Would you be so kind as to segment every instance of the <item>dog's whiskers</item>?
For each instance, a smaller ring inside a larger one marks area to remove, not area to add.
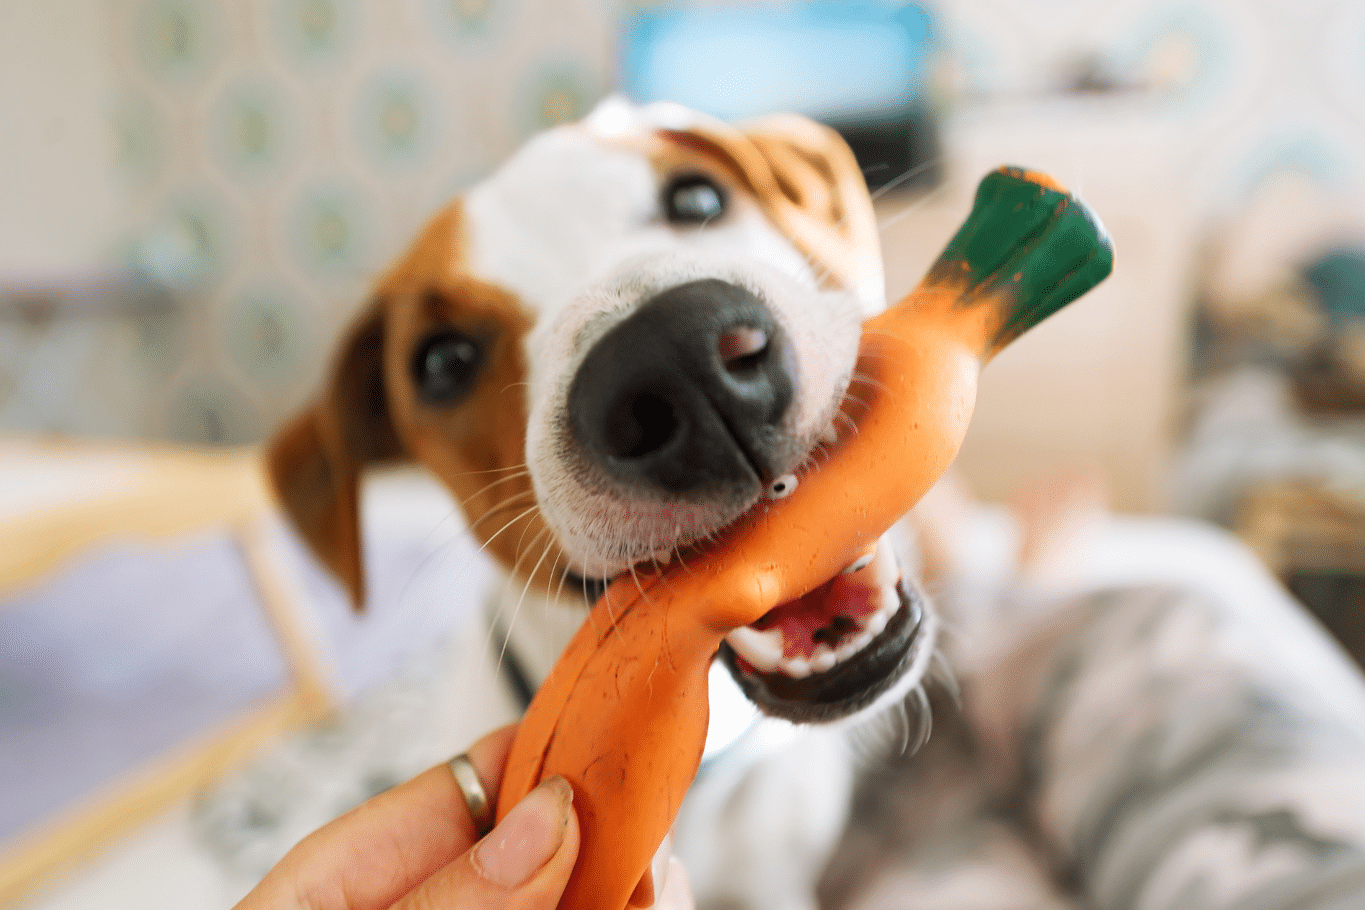
[[[541,550],[541,554],[531,572],[525,576],[526,583],[516,605],[513,609],[505,630],[506,637],[500,651],[497,667],[501,668],[512,630],[522,605],[541,565],[552,550],[557,550],[553,541],[553,532],[547,527],[540,530],[532,540],[530,546],[523,548],[518,543],[518,555],[507,575],[503,588],[503,594],[495,613],[495,621],[490,625],[489,638],[490,645],[492,632],[503,612],[503,605],[507,600],[507,592],[513,580],[518,577],[522,563],[528,555],[542,545],[542,541],[546,541]],[[555,558],[557,564],[559,556]]]
[[[648,603],[648,598],[645,590],[640,581],[635,565],[631,564],[629,568],[629,572],[636,588],[645,602]]]
[[[602,599],[610,622],[612,632],[617,636],[618,640],[624,643],[624,639],[620,632],[616,617],[612,609],[612,604],[610,598],[612,587],[609,585],[605,591]]]
[[[946,195],[948,187],[946,183],[916,199],[894,214],[878,222],[878,228],[879,234],[883,234],[919,209],[936,200],[938,196]]]
[[[519,513],[486,539],[477,552],[481,553],[489,547],[497,537],[517,522],[539,511],[539,505],[534,503]]]
[[[485,469],[466,471],[460,472],[450,475],[452,478],[476,476],[486,474],[491,474],[509,472],[529,473],[527,463],[523,462],[518,464]]]
[[[856,421],[848,415],[840,411],[834,417],[835,421],[840,423],[849,434],[856,436],[860,432],[859,427]]]
[[[559,581],[554,593],[553,600],[557,606],[559,603],[570,574],[568,567],[561,573],[559,573]],[[551,569],[551,577],[554,577],[558,569],[560,559],[565,555],[562,550],[557,558]],[[586,589],[586,579],[584,585]],[[586,601],[586,592],[584,598]]]
[[[545,599],[545,609],[547,613],[551,604],[559,607],[567,573],[558,572],[560,563],[566,556],[562,548],[556,546],[556,555],[548,574],[549,579],[559,578],[559,582],[555,589],[553,597]]]
[[[531,585],[537,573],[551,549],[551,545],[546,544],[543,548],[539,558],[531,570],[525,577],[525,583],[521,594],[507,622],[504,638],[497,662],[497,669],[501,669],[510,641],[512,630],[527,596]],[[547,527],[541,531],[533,540],[530,549],[534,549],[551,533]],[[514,574],[519,570],[521,556],[519,556],[512,570]]]
[[[878,221],[879,232],[884,231],[902,218],[909,212],[921,207],[941,196],[946,194],[950,187],[950,182],[945,180],[919,194],[893,215]],[[916,177],[921,175],[929,168],[945,162],[947,158],[939,157],[925,161],[915,167],[909,168],[870,195],[871,200],[875,203]]]
[[[846,400],[857,406],[859,410],[858,414],[865,414],[869,408],[869,402],[858,396],[848,392],[846,395]],[[846,414],[845,416],[851,416]]]
[[[518,507],[529,497],[534,498],[534,491],[528,490],[514,494],[488,510],[471,522],[469,526],[472,531],[485,521]],[[538,510],[540,505],[533,502],[531,509]]]
[[[432,560],[439,556],[443,561],[453,551],[454,545],[458,540],[475,538],[474,530],[484,519],[490,517],[496,512],[511,506],[515,500],[524,494],[517,494],[472,522],[466,522],[464,528],[444,547],[434,548],[423,556],[409,574],[398,596],[398,603],[404,603],[410,592],[414,582],[431,564]],[[457,520],[460,515],[460,508],[451,510],[429,530],[422,540],[423,545],[429,542],[432,538],[448,521]],[[492,473],[510,470],[525,474],[530,474],[524,464],[507,468],[491,469],[487,471],[465,472],[470,475]],[[472,558],[480,554],[501,530],[466,558]],[[484,492],[511,477],[494,482],[478,492]],[[469,501],[466,499],[461,508]]]
[[[912,690],[908,701],[915,708],[918,727],[917,735],[909,754],[916,754],[929,740],[932,733],[933,722],[931,705],[923,685],[918,685]]]
[[[498,486],[507,482],[530,476],[530,471],[523,466],[519,471],[493,481],[482,488],[466,497],[460,501],[460,507],[466,507],[472,501]]]
[[[927,678],[941,686],[948,694],[957,710],[961,712],[963,708],[961,688],[948,660],[944,654],[939,648],[935,647],[931,655]]]
[[[870,198],[875,202],[901,186],[905,183],[925,173],[929,168],[937,166],[947,161],[945,156],[935,156],[905,170],[900,174],[870,194]],[[939,192],[941,188],[936,188],[925,196],[930,196],[934,193]],[[916,200],[917,204],[922,200]]]
[[[883,392],[887,390],[887,386],[877,378],[861,371],[855,371],[850,382],[850,387],[855,386],[862,386]],[[866,404],[850,393],[846,393],[846,397],[851,397],[855,401]]]
[[[899,736],[899,747],[896,752],[897,755],[904,756],[909,752],[910,732],[910,726],[909,709],[903,700],[895,705],[889,716],[895,723]]]
[[[500,604],[506,601],[507,592],[512,582],[518,575],[522,563],[529,551],[522,547],[526,534],[529,530],[529,522],[528,527],[523,529],[522,535],[514,549],[516,556],[504,582],[502,597],[499,602]],[[538,542],[547,529],[541,529],[533,540],[533,545]],[[501,606],[497,612],[500,619]]]

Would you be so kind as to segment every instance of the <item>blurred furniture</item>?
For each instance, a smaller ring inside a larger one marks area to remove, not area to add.
[[[930,75],[939,47],[935,24],[925,6],[907,2],[851,3],[840,0],[805,0],[787,4],[668,5],[637,10],[628,21],[622,37],[620,80],[626,93],[636,102],[670,101],[735,122],[777,112],[802,113],[838,129],[852,149],[872,190],[888,185],[932,185],[941,170],[938,117],[931,100]]]
[[[62,433],[74,436],[161,439],[178,434],[184,438],[206,427],[190,425],[198,415],[166,415],[176,409],[166,403],[174,351],[185,345],[191,336],[217,332],[189,289],[155,278],[143,270],[111,269],[65,274],[0,276],[0,434]]]
[[[1365,661],[1365,225],[1358,198],[1290,168],[1266,175],[1205,241],[1192,324],[1190,417],[1177,466],[1178,503],[1183,510],[1232,526],[1278,576],[1348,648],[1358,661]]]
[[[449,499],[434,482],[410,472],[381,476],[365,488],[367,570],[371,579],[368,613],[358,618],[335,582],[316,565],[279,514],[255,449],[208,450],[10,439],[0,445],[0,768],[0,906],[45,877],[193,794],[291,727],[324,717],[392,673],[407,657],[470,617],[485,578],[481,565],[474,565]]]
[[[0,446],[0,637],[0,763],[9,769],[0,781],[0,904],[51,870],[207,783],[284,729],[330,710],[337,696],[296,602],[298,585],[266,539],[276,509],[254,451],[196,452],[167,449],[8,442]],[[246,602],[222,600],[225,582]],[[245,573],[233,571],[234,554]]]
[[[1365,906],[1365,677],[1233,535],[1206,523],[1174,518],[1094,516],[1049,563],[1048,571],[1020,577],[1015,559],[1021,532],[1014,512],[980,507],[960,515],[950,549],[955,571],[940,581],[936,602],[953,634],[942,641],[962,689],[956,708],[945,699],[935,712],[933,736],[920,754],[894,757],[876,773],[826,881],[823,906],[838,910],[884,910],[891,907],[1196,910],[1333,910]]]
[[[896,817],[893,835],[875,839],[896,893],[923,897],[975,895],[977,906],[1001,907],[1034,890],[1050,895],[1052,908],[1141,906],[1159,910],[1229,910],[1254,896],[1265,909],[1348,906],[1365,885],[1365,685],[1347,661],[1231,534],[1188,520],[1099,516],[1083,530],[1049,579],[1022,581],[1012,560],[1019,533],[1005,509],[972,506],[949,543],[960,575],[941,597],[955,629],[950,645],[964,685],[961,715],[976,746],[951,757],[951,776],[927,778],[914,758],[877,798],[881,806],[903,797],[940,813]],[[224,863],[249,856],[256,874],[292,842],[277,821],[334,793],[371,792],[378,769],[384,786],[462,746],[431,740],[423,753],[392,767],[373,761],[430,735],[448,710],[469,718],[489,709],[498,694],[469,688],[471,667],[490,651],[484,624],[462,625],[431,673],[401,686],[373,706],[348,696],[366,685],[357,667],[383,677],[402,652],[376,647],[376,626],[392,621],[407,637],[432,635],[432,614],[444,607],[448,624],[467,618],[490,578],[470,575],[467,562],[436,578],[435,597],[412,597],[414,566],[449,555],[449,541],[416,549],[393,570],[392,541],[428,537],[452,507],[426,479],[394,474],[367,488],[365,508],[375,611],[363,622],[309,578],[313,570],[290,557],[292,544],[265,531],[270,554],[299,583],[299,618],[316,618],[318,673],[342,703],[333,722],[309,735],[287,736],[200,802],[200,810],[232,820],[232,837],[209,838],[184,803],[24,902],[25,910],[98,906],[105,910],[216,910],[237,899],[223,891]],[[218,616],[249,616],[266,586],[206,573],[200,547],[214,538],[164,536],[185,527],[196,502],[230,527],[227,546],[247,552],[262,490],[249,452],[215,456],[131,450],[79,453],[71,447],[9,447],[4,528],[25,530],[16,540],[56,539],[26,563],[7,562],[0,649],[14,640],[12,618],[26,611],[32,628],[58,600],[15,602],[16,582],[48,590],[82,560],[114,546],[91,516],[122,511],[98,502],[165,482],[170,495],[149,497],[145,515],[124,515],[142,537],[176,541],[142,578],[171,574],[180,585],[169,592],[134,586],[137,606],[159,602],[162,625],[204,608],[194,590],[237,588]],[[98,646],[141,666],[158,660],[158,648],[124,655],[141,637],[97,621],[122,598],[108,585],[78,610],[73,630],[96,629]],[[33,516],[64,509],[81,518],[75,531],[38,535]],[[932,819],[931,848],[902,841],[906,819]],[[1276,837],[1277,863],[1265,864],[1262,851],[1224,848]],[[136,545],[106,554],[124,568],[147,557]],[[108,681],[112,673],[97,660],[65,669]],[[216,619],[177,638],[183,646],[221,630]],[[277,691],[297,691],[305,672],[286,671]],[[1058,857],[1070,874],[1060,883],[1043,857]],[[868,876],[854,885],[878,888],[887,880]],[[42,770],[5,762],[38,781]],[[281,716],[277,730],[301,716]]]
[[[1286,585],[1344,645],[1357,661],[1365,666],[1365,501],[1309,483],[1273,482],[1255,486],[1245,496],[1237,517],[1236,531]]]

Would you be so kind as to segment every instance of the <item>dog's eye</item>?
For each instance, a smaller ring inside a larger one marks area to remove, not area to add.
[[[421,399],[428,404],[444,405],[456,402],[472,390],[483,359],[483,349],[475,339],[457,330],[446,328],[433,333],[423,340],[416,350],[412,363],[412,373]]]
[[[669,221],[676,224],[702,224],[713,220],[724,214],[726,200],[724,190],[711,178],[697,174],[675,176],[665,186],[662,197],[664,211]]]

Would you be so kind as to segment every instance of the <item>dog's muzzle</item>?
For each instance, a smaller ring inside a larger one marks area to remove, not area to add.
[[[791,482],[778,478],[806,453],[795,451],[787,417],[795,396],[794,353],[780,326],[760,299],[744,288],[715,278],[678,285],[646,301],[591,348],[569,387],[568,406],[574,439],[587,465],[631,495],[647,500],[753,502],[766,486]],[[743,692],[764,712],[798,722],[829,721],[855,714],[918,680],[934,640],[932,615],[902,574],[887,541],[881,541],[834,579],[728,636],[720,654]]]

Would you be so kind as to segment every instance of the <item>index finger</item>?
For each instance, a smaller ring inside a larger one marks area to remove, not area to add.
[[[443,763],[364,803],[302,840],[235,909],[248,910],[306,907],[312,910],[376,910],[387,907],[470,848],[479,837],[463,796],[449,767]],[[487,793],[497,794],[515,728],[511,725],[482,738],[466,751]]]

